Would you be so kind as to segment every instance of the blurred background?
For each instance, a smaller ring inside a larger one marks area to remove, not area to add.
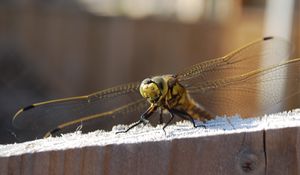
[[[68,0],[63,1],[57,0],[50,1],[30,0],[21,1],[15,0],[0,0],[0,144],[18,142],[10,120],[18,109],[30,104],[51,99],[88,94],[106,88],[123,83],[141,80],[152,75],[171,73],[176,73],[187,67],[204,60],[221,56],[249,42],[267,35],[276,35],[290,41],[294,48],[293,58],[300,57],[300,1],[286,0],[187,0]]]

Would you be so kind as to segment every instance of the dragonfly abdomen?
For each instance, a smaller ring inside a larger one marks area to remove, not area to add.
[[[202,121],[205,121],[213,119],[214,117],[205,110],[194,101],[193,99],[189,98],[186,103],[187,103],[187,106],[185,110],[187,114],[188,113],[192,118]]]

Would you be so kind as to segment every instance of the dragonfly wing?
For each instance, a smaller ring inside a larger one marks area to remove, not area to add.
[[[192,97],[207,110],[212,113],[219,116],[226,115],[232,115],[239,114],[243,117],[259,116],[271,112],[277,112],[280,110],[287,110],[290,108],[282,108],[282,102],[292,98],[299,99],[300,85],[300,58],[298,58],[276,65],[263,69],[259,69],[240,75],[222,79],[203,82],[199,82],[193,86],[187,88]],[[287,90],[281,87],[285,84],[291,84]],[[278,109],[279,106],[282,109]]]
[[[22,109],[14,116],[13,123],[17,128],[26,129],[36,133],[35,135],[41,136],[50,130],[55,128],[63,123],[77,121],[69,130],[74,130],[77,126],[82,124],[84,129],[92,130],[96,128],[101,129],[111,129],[112,126],[116,124],[129,124],[139,119],[139,117],[149,105],[148,102],[141,97],[138,88],[140,83],[132,83],[118,86],[91,94],[89,95],[55,100],[34,104]]]
[[[192,86],[192,85],[201,81],[214,80],[238,75],[243,74],[257,69],[262,68],[261,61],[266,59],[271,60],[263,66],[267,67],[271,65],[280,63],[283,59],[287,59],[291,53],[290,44],[286,41],[279,38],[273,37],[265,37],[265,38],[257,40],[248,44],[245,46],[234,51],[223,57],[210,60],[202,62],[193,66],[178,74],[178,80],[187,86]]]

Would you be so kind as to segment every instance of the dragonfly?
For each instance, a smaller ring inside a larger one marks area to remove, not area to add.
[[[175,118],[178,120],[189,120],[196,128],[195,119],[204,122],[214,119],[217,116],[226,116],[238,114],[242,117],[253,117],[266,114],[270,108],[282,103],[284,101],[299,94],[300,74],[299,75],[300,62],[300,58],[287,60],[291,53],[290,44],[282,39],[275,37],[265,37],[249,43],[235,50],[224,56],[195,64],[188,68],[177,74],[161,75],[147,78],[140,82],[135,82],[117,86],[87,95],[59,99],[36,103],[21,109],[14,115],[13,120],[14,125],[20,128],[28,127],[32,129],[37,128],[42,129],[46,137],[70,131],[74,131],[77,126],[89,126],[90,130],[101,129],[112,129],[107,127],[107,121],[112,125],[123,123],[128,125],[126,129],[117,132],[127,132],[138,125],[143,124],[156,122],[162,124],[164,130]],[[293,85],[281,95],[283,90],[281,84],[286,84],[291,82]],[[263,66],[260,62],[265,59],[272,59]]]

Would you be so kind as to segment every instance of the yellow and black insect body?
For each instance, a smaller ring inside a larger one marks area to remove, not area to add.
[[[48,101],[39,103],[33,104],[18,111],[13,118],[13,123],[21,128],[30,128],[36,133],[43,133],[52,130],[45,135],[47,136],[73,128],[83,123],[85,124],[83,130],[87,124],[95,124],[95,128],[108,129],[106,124],[109,123],[113,125],[120,124],[131,124],[125,132],[142,123],[147,123],[151,116],[159,114],[159,122],[163,124],[163,115],[168,113],[171,117],[165,123],[163,129],[173,120],[174,116],[191,121],[195,125],[194,120],[206,121],[215,118],[216,115],[221,116],[227,115],[228,116],[238,114],[243,117],[250,117],[262,115],[268,113],[291,109],[289,108],[282,108],[274,110],[269,110],[286,100],[299,96],[300,78],[300,58],[290,60],[286,60],[290,55],[289,43],[281,39],[272,37],[266,37],[250,43],[222,57],[213,59],[196,64],[188,68],[182,72],[174,75],[163,75],[145,79],[142,82],[130,83],[107,89],[88,95]],[[293,85],[286,89],[284,96],[279,95],[282,91],[281,85],[289,83]],[[263,66],[260,62],[265,59],[272,59]],[[137,116],[141,117],[137,122]]]
[[[147,120],[157,108],[161,108],[161,112],[165,110],[170,113],[171,117],[166,123],[163,127],[163,129],[173,120],[174,114],[177,115],[183,119],[187,119],[191,121],[196,128],[194,119],[202,121],[213,119],[214,117],[208,113],[198,104],[192,99],[185,88],[177,80],[175,75],[164,75],[162,76],[157,76],[143,80],[141,84],[139,89],[142,96],[150,103],[150,107],[148,109],[141,117],[140,121],[139,121],[131,126],[126,130],[124,132],[128,131],[134,127],[142,123],[147,123]],[[159,116],[161,117],[160,121],[162,121],[162,114]]]

